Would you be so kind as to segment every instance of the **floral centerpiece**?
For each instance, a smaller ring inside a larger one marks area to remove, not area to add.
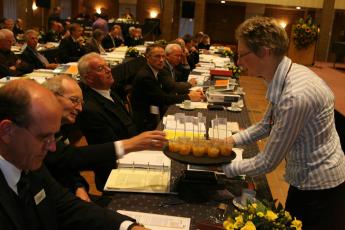
[[[133,47],[129,47],[127,51],[126,52],[126,56],[129,57],[139,57],[140,55],[139,50]]]
[[[165,40],[163,39],[155,41],[155,44],[158,44],[164,47],[169,43]]]
[[[229,64],[228,69],[232,71],[232,78],[237,79],[239,79],[241,72],[242,71],[240,67],[235,65],[230,65]]]
[[[267,206],[260,202],[256,203],[248,203],[244,210],[240,211],[235,210],[232,216],[228,217],[223,223],[224,228],[227,230],[269,230],[273,229],[280,230],[302,230],[302,223],[301,221],[291,217],[290,213],[284,210],[280,203],[277,208],[271,203],[272,208],[268,208],[269,204]]]
[[[305,49],[307,48],[317,40],[318,36],[318,27],[315,23],[314,25],[311,15],[310,17],[309,15],[305,21],[302,17],[298,20],[293,28],[293,36],[294,43],[297,49]]]
[[[226,57],[230,57],[228,58],[232,59],[234,58],[234,52],[230,49],[232,48],[227,47],[226,46],[222,52],[222,56]]]

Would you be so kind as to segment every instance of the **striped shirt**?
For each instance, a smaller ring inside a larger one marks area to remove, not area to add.
[[[267,143],[263,151],[252,158],[222,166],[224,171],[228,177],[244,174],[251,176],[267,173],[275,169],[282,160],[286,158],[286,165],[285,178],[288,183],[302,190],[317,190],[335,187],[345,181],[345,157],[340,145],[339,138],[335,128],[334,119],[334,95],[327,85],[314,73],[306,67],[291,62],[290,58],[284,57],[280,63],[268,88],[266,97],[270,103],[264,117],[260,122],[233,136],[236,145],[241,145],[251,143],[269,136]]]

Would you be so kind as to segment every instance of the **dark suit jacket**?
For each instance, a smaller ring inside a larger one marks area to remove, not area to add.
[[[52,175],[62,186],[67,188],[74,193],[79,186],[88,189],[88,185],[84,178],[80,175],[79,171],[90,170],[95,172],[96,187],[101,191],[102,191],[111,170],[116,167],[116,155],[113,142],[95,145],[91,145],[80,147],[75,147],[65,143],[69,132],[70,126],[64,125],[56,136],[57,143],[56,144],[56,152],[48,152],[48,153],[44,161],[48,169]]]
[[[177,82],[175,78],[176,78],[176,75],[177,71],[175,70],[173,70],[175,74],[175,76],[173,76],[172,71],[166,61],[163,69],[160,71],[159,76],[159,81],[161,82],[162,88],[166,93],[171,94],[188,94],[191,87],[191,84],[187,82]]]
[[[114,93],[111,94],[115,101],[115,103],[107,99],[89,87],[84,85],[82,86],[85,104],[84,103],[83,112],[79,115],[78,120],[79,125],[89,144],[97,144],[120,140],[132,137],[137,135],[137,129],[131,117],[124,107],[119,97]]]
[[[38,215],[40,219],[43,230],[74,229],[92,230],[96,229],[111,230],[118,229],[121,223],[125,220],[132,220],[129,218],[113,211],[101,208],[92,203],[84,202],[74,196],[67,191],[62,189],[43,166],[41,169],[34,172],[29,172],[30,190],[34,195],[44,189],[46,197],[36,206]],[[24,216],[23,209],[20,207],[18,197],[11,189],[8,185],[0,169],[0,229],[7,230],[27,230],[27,225],[24,220]]]
[[[70,62],[74,62],[78,61],[80,57],[84,55],[86,53],[85,50],[84,46],[80,46],[78,42],[74,42],[71,36],[68,37],[63,39],[62,39],[59,46],[59,62],[64,63]]]
[[[103,48],[108,49],[114,48],[114,47],[118,47],[125,42],[120,38],[113,38],[113,41],[110,34],[107,34],[102,41],[102,44]],[[113,42],[114,39],[114,44]],[[114,45],[115,42],[115,46]]]
[[[22,60],[20,64],[16,64],[17,60],[19,59],[12,51],[8,50],[9,51],[0,50],[0,78],[7,76],[20,76],[24,74],[32,72],[32,68],[24,61],[23,62]],[[12,66],[16,66],[16,70],[14,71],[8,68]]]
[[[132,97],[131,103],[132,101],[133,116],[139,131],[151,130],[155,129],[160,119],[164,114],[168,106],[172,104],[179,103],[189,98],[188,95],[184,94],[177,95],[164,92],[159,81],[160,77],[158,75],[158,81],[155,77],[153,72],[147,63],[137,74],[134,79]],[[160,114],[156,115],[151,113],[150,110],[151,106],[155,106],[159,108]]]
[[[191,71],[189,64],[186,65],[186,66],[182,64],[180,64],[175,67],[175,80],[178,82],[187,82],[188,80],[189,75]]]
[[[46,34],[44,38],[44,41],[47,42],[59,42],[61,39],[61,34],[55,31],[51,30],[49,30]]]
[[[29,64],[32,69],[38,69],[45,68],[45,66],[39,59],[34,52],[36,52],[30,47],[28,45],[22,53],[21,56],[24,61]]]
[[[92,52],[101,53],[101,50],[100,50],[98,45],[97,44],[95,39],[91,38],[86,42],[85,47],[85,52],[88,53]]]

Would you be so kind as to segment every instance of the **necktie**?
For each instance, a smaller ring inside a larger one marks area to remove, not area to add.
[[[18,196],[23,211],[25,223],[27,224],[27,229],[34,230],[39,230],[40,228],[40,223],[39,219],[37,215],[36,207],[31,190],[30,189],[30,184],[29,179],[27,174],[23,171],[21,175],[20,179],[17,184]]]
[[[40,60],[43,65],[44,63],[44,67],[45,66],[49,64],[49,62],[43,55],[36,51],[35,53],[36,57]]]

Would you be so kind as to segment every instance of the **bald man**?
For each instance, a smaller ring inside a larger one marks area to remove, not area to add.
[[[56,147],[54,135],[60,128],[62,112],[56,97],[48,90],[31,80],[22,79],[13,81],[0,88],[0,207],[0,229],[41,229],[45,230],[70,229],[102,229],[106,230],[121,229],[146,229],[135,224],[133,219],[110,210],[103,209],[91,203],[83,202],[59,186],[42,165],[43,160],[48,151],[54,151]]]

